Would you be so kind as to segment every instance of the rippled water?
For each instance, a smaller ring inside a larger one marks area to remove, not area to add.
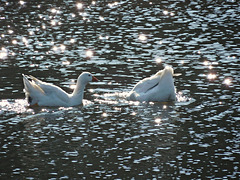
[[[0,135],[1,139],[0,160],[0,179],[30,179],[34,178],[47,179],[87,179],[91,178],[104,179],[153,179],[235,179],[239,178],[240,138],[239,126],[240,116],[240,70],[239,55],[240,51],[239,40],[240,7],[238,2],[233,0],[217,1],[132,1],[128,0],[106,3],[99,1],[82,1],[78,3],[72,0],[54,1],[27,1],[11,2],[3,0],[0,6],[0,73],[1,77],[0,90]],[[78,107],[64,108],[27,108],[27,103],[24,99],[23,87],[21,74],[31,74],[41,79],[56,84],[70,93],[79,73],[88,71],[94,74],[101,81],[87,86],[84,104]],[[175,78],[178,100],[174,103],[142,103],[125,101],[124,95],[140,80],[153,74],[167,65],[171,65],[177,73],[183,74]]]

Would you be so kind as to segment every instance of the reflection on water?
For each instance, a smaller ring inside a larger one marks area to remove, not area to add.
[[[34,178],[47,179],[85,179],[89,178],[110,179],[155,179],[233,179],[239,177],[239,114],[240,110],[239,61],[239,34],[238,30],[239,18],[239,5],[237,1],[158,1],[132,1],[128,0],[111,2],[93,1],[78,1],[67,0],[55,2],[43,0],[39,1],[2,1],[0,8],[0,73],[1,77],[0,90],[0,162],[0,179],[30,179]],[[72,91],[78,76],[82,71],[90,71],[101,81],[87,86],[83,106],[66,108],[42,107],[32,109],[27,107],[27,103],[24,99],[23,87],[21,74],[31,74],[42,80],[58,85],[68,92]],[[174,76],[178,100],[174,103],[159,103],[153,102],[145,103],[126,101],[125,96],[139,80],[152,75],[163,68],[166,64],[171,65],[179,76]]]

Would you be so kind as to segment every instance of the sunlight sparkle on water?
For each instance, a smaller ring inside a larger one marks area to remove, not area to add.
[[[158,56],[155,60],[156,63],[158,64],[162,62],[162,59],[159,57]]]
[[[62,44],[60,46],[61,51],[64,51],[66,48],[66,46]]]
[[[58,23],[54,20],[51,20],[51,25],[54,26]]]
[[[108,6],[111,8],[118,5],[118,2],[113,2],[115,3],[108,3]]]
[[[94,89],[89,89],[89,92],[93,93],[94,91]]]
[[[8,33],[11,34],[13,33],[13,30],[8,30]]]
[[[131,102],[129,104],[137,106],[141,103],[138,101],[129,101]]]
[[[103,117],[107,117],[108,115],[105,111],[102,115]]]
[[[8,53],[7,54],[7,49],[3,48],[0,50],[0,59],[5,59],[7,57]]]
[[[147,39],[146,35],[142,34],[140,34],[138,38],[140,41],[146,41]]]
[[[82,9],[83,8],[83,4],[81,3],[77,3],[76,5],[78,9]]]
[[[167,9],[166,11],[165,9],[163,12],[164,15],[167,15],[168,13]]]
[[[70,43],[74,43],[75,41],[75,39],[70,39]]]
[[[135,116],[137,113],[136,112],[132,112],[131,115]]]
[[[53,46],[52,50],[53,48],[53,51],[57,51],[58,50],[57,46]]]
[[[89,58],[91,58],[93,55],[93,51],[91,50],[87,50],[85,53],[85,55]]]
[[[59,11],[54,8],[52,8],[51,11],[53,13],[57,13]]]
[[[100,16],[99,15],[99,19],[102,21],[106,20],[103,18],[105,17]]]
[[[71,63],[68,61],[63,61],[62,64],[65,65],[69,65]]]
[[[72,84],[68,87],[71,89],[75,89],[76,88],[76,84]]]
[[[217,77],[216,74],[213,74],[211,73],[207,75],[207,78],[211,80],[215,79]]]
[[[156,118],[155,121],[155,123],[159,125],[162,121],[160,118]]]
[[[22,37],[22,39],[23,43],[28,44],[28,39],[26,37]]]
[[[71,13],[71,15],[73,18],[77,16],[73,13]]]
[[[20,5],[24,5],[25,3],[25,2],[21,0],[19,1]]]
[[[105,36],[105,37],[101,35],[99,37],[100,40],[105,39],[109,39],[109,36]]]
[[[223,82],[223,84],[230,85],[231,83],[231,79],[230,78],[226,78]]]
[[[13,45],[14,44],[17,44],[17,40],[12,40]]]
[[[206,67],[207,65],[208,67],[209,63],[208,61],[204,61],[203,63]]]

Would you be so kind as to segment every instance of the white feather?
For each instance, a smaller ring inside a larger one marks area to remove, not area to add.
[[[43,106],[73,106],[81,104],[83,99],[84,89],[87,83],[97,79],[89,73],[87,72],[83,72],[78,78],[76,88],[73,93],[69,94],[63,90],[59,87],[49,83],[44,82],[32,76],[27,76],[23,74],[23,81],[25,89],[24,91],[27,99],[28,99],[30,106],[34,105]]]
[[[170,66],[166,66],[165,69],[162,70],[158,72],[154,75],[148,78],[146,78],[137,83],[127,96],[128,101],[129,100],[140,101],[161,101],[159,102],[168,101],[173,101],[176,99],[174,83],[173,76],[173,70]]]

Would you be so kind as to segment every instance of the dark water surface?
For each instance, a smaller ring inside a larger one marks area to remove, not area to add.
[[[238,179],[240,175],[240,99],[240,65],[239,61],[240,47],[240,35],[239,31],[240,17],[240,3],[234,0],[210,1],[186,1],[182,0],[160,1],[132,1],[128,0],[105,3],[101,1],[81,1],[81,5],[72,0],[48,1],[12,1],[2,0],[0,6],[0,114],[0,179],[121,179]],[[86,86],[84,106],[65,108],[28,108],[23,94],[22,73],[31,74],[41,79],[55,84],[70,92],[79,74],[84,71],[89,71],[101,81]],[[167,64],[172,66],[176,73],[183,74],[175,78],[178,100],[174,103],[142,103],[125,101],[124,96],[138,81],[155,73]]]

